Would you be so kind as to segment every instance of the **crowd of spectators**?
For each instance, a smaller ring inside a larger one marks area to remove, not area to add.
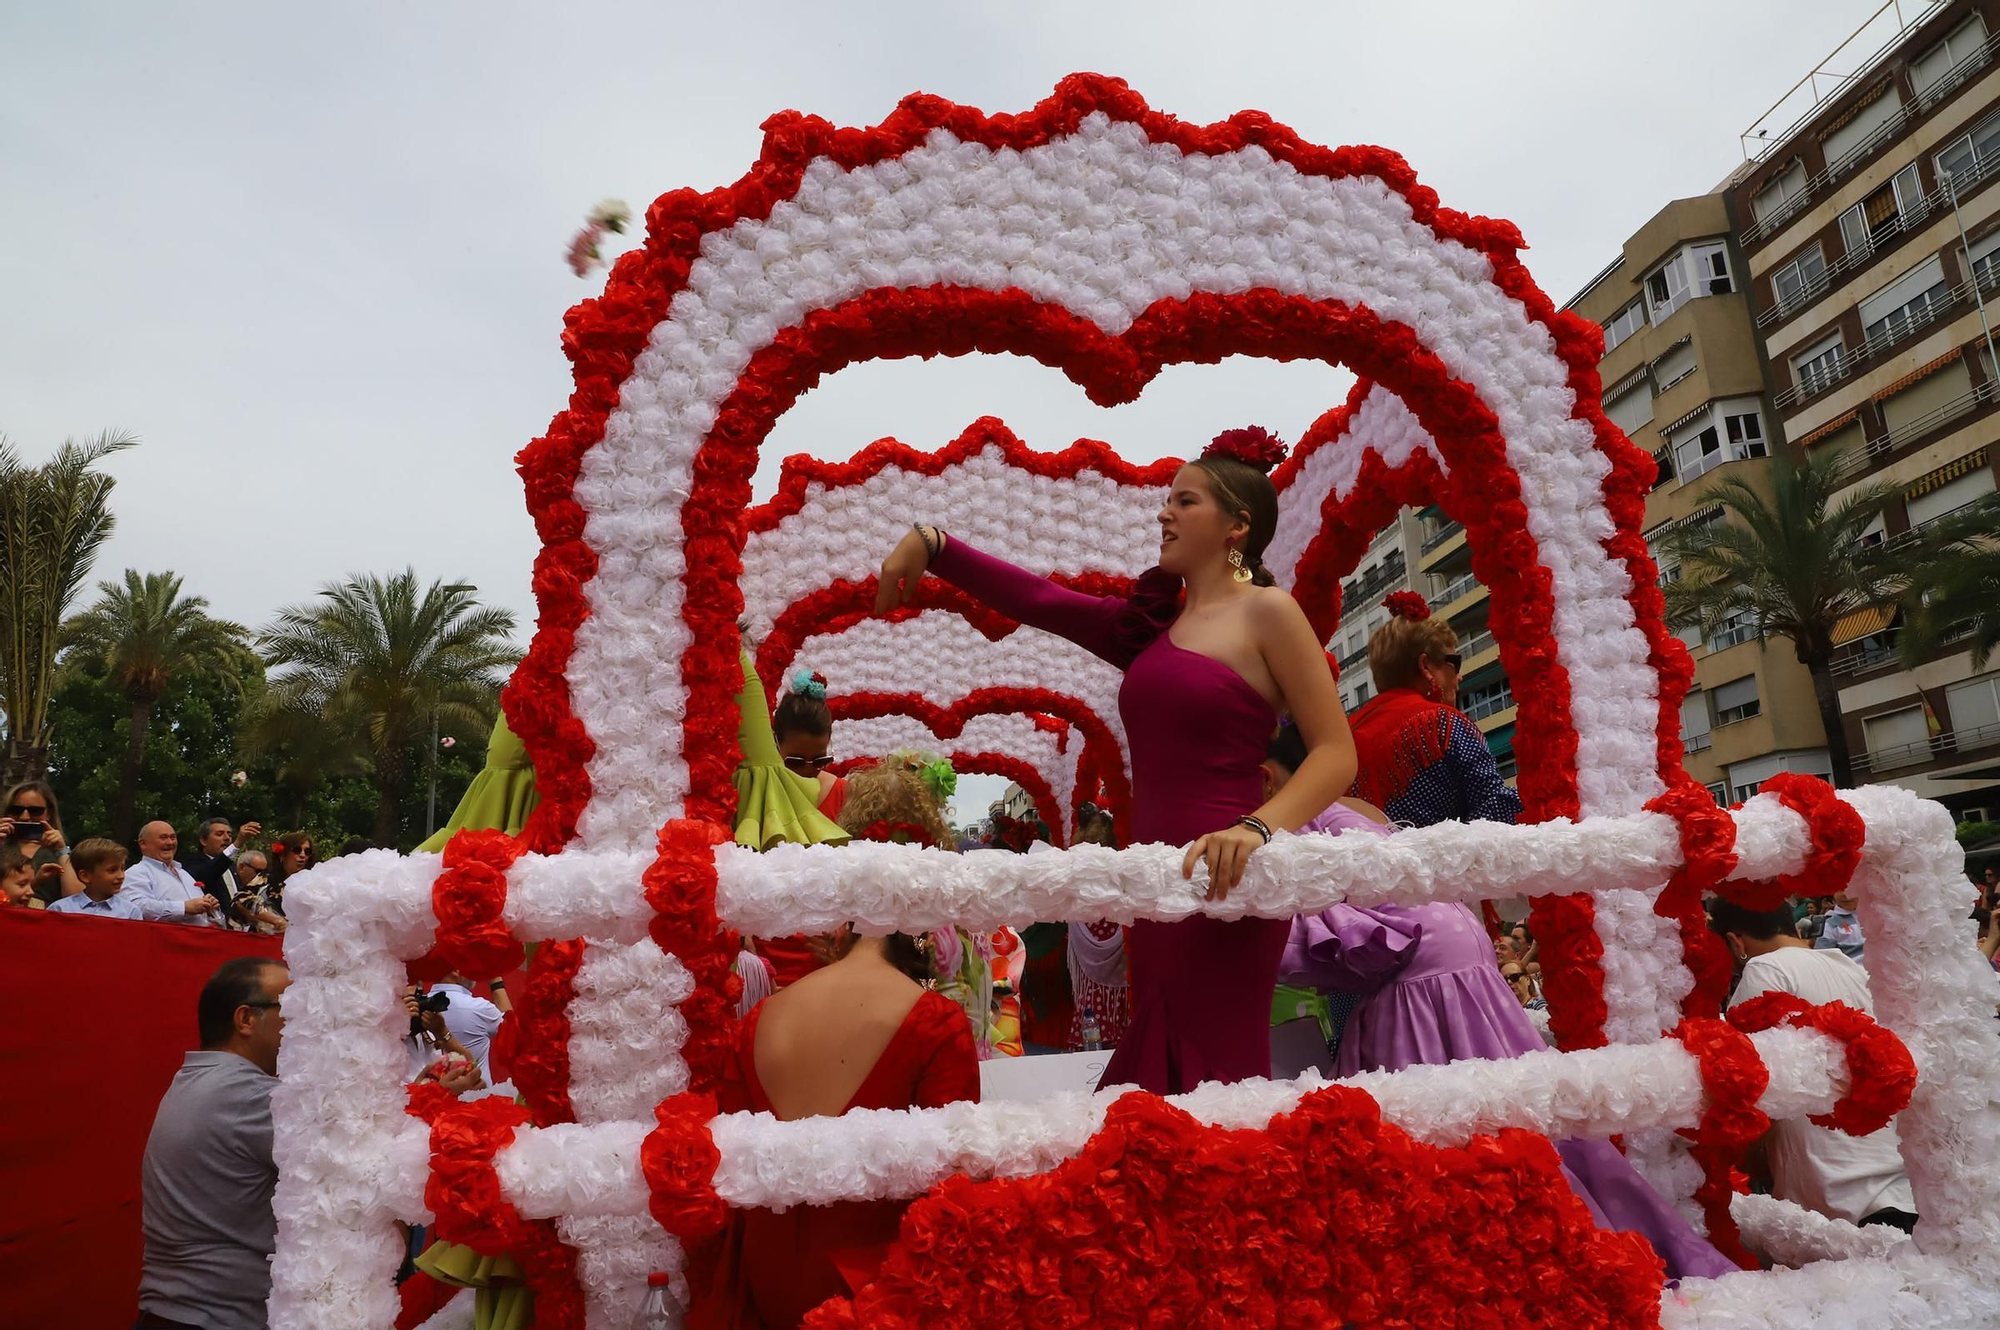
[[[27,781],[10,789],[0,810],[0,904],[115,919],[274,934],[286,930],[283,894],[286,878],[317,863],[313,836],[291,831],[258,848],[265,833],[257,820],[233,826],[227,817],[208,816],[190,830],[184,850],[181,834],[170,822],[154,819],[139,829],[135,854],[115,840],[92,836],[72,844],[64,830],[56,794],[45,781]],[[371,848],[366,841],[346,848]]]

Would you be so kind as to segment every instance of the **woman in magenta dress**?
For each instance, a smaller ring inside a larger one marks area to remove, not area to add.
[[[1353,744],[1326,659],[1302,611],[1261,566],[1261,558],[1275,528],[1277,503],[1267,472],[1283,454],[1283,445],[1261,428],[1228,431],[1176,474],[1161,513],[1160,564],[1142,577],[1130,601],[1079,594],[979,552],[933,528],[920,525],[898,545],[881,569],[877,612],[908,602],[926,569],[1024,624],[1060,634],[1125,671],[1119,702],[1132,757],[1134,842],[1188,845],[1184,873],[1207,864],[1210,899],[1220,899],[1239,881],[1246,859],[1277,830],[1295,830],[1344,792],[1356,773]],[[1140,922],[1130,932],[1133,1021],[1106,1068],[1103,1084],[1136,1084],[1155,1093],[1178,1093],[1206,1080],[1230,1082],[1270,1074],[1269,1010],[1290,921],[1255,919],[1225,922],[1199,916],[1173,923]],[[1260,764],[1272,729],[1289,714],[1309,747],[1296,779],[1266,801]]]

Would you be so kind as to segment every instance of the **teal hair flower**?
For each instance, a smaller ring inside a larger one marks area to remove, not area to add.
[[[824,679],[810,671],[798,671],[791,680],[791,691],[815,701],[824,701],[827,696],[827,687]]]

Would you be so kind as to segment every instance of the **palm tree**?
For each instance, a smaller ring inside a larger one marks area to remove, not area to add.
[[[519,656],[508,639],[516,624],[512,612],[479,606],[472,585],[435,582],[420,592],[413,568],[384,578],[360,574],[323,587],[316,602],[286,607],[260,636],[267,663],[286,670],[271,681],[275,705],[318,714],[326,724],[356,726],[373,756],[378,792],[375,838],[382,845],[394,842],[411,742],[437,722],[455,730],[477,730],[492,723],[500,686]]]
[[[1892,602],[1909,589],[1918,561],[1910,550],[1863,542],[1869,527],[1898,496],[1895,487],[1879,484],[1858,489],[1836,502],[1839,459],[1822,451],[1798,457],[1780,452],[1769,469],[1769,494],[1747,477],[1735,474],[1708,487],[1694,501],[1704,507],[1720,505],[1724,520],[1700,524],[1681,523],[1658,542],[1662,554],[1681,565],[1682,579],[1665,584],[1668,623],[1676,629],[1697,626],[1708,635],[1737,615],[1755,625],[1760,639],[1776,635],[1791,640],[1797,659],[1810,673],[1837,785],[1853,785],[1852,763],[1831,668],[1834,625],[1853,611]]]
[[[55,665],[61,624],[115,523],[108,502],[115,480],[94,468],[105,458],[137,443],[130,435],[106,432],[85,443],[66,441],[51,460],[39,466],[27,466],[8,442],[0,437],[0,691],[7,727],[5,751],[0,756],[0,784],[46,775],[49,743],[49,702],[56,686]]]
[[[240,732],[240,742],[250,752],[273,759],[273,782],[287,811],[284,821],[290,827],[303,827],[307,821],[307,803],[312,794],[334,780],[369,775],[373,753],[365,741],[365,722],[339,713],[340,702],[334,703],[331,712],[284,704],[281,699],[266,691],[249,709]]]
[[[1935,528],[1932,553],[1924,574],[1904,603],[1905,624],[1897,645],[1906,665],[1914,667],[1945,641],[1962,633],[1969,635],[1972,669],[1983,670],[1996,647],[2000,647],[2000,522],[2000,495],[1989,496],[1941,520]]]
[[[72,659],[100,662],[110,680],[123,691],[131,710],[126,752],[111,812],[111,838],[126,842],[134,832],[134,806],[152,711],[175,677],[212,673],[233,685],[238,683],[247,654],[248,631],[239,624],[209,616],[205,597],[181,595],[182,578],[172,573],[147,573],[127,569],[122,584],[101,582],[98,602],[63,625],[61,640],[66,665]]]

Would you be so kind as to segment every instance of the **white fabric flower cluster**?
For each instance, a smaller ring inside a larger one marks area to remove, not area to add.
[[[2000,1146],[2000,1043],[1991,1022],[1996,983],[1970,944],[1966,886],[1946,813],[1900,788],[1872,788],[1843,794],[1867,822],[1868,842],[1854,886],[1871,940],[1871,980],[1881,1021],[1905,1039],[1920,1070],[1918,1090],[1898,1123],[1924,1223],[1912,1245],[1819,1267],[1844,1301],[1781,1274],[1686,1282],[1663,1306],[1663,1323],[1678,1325],[1888,1325],[1991,1326],[1996,1308],[1988,1273],[2000,1246],[2000,1204],[1982,1171]],[[368,1326],[394,1317],[395,1219],[422,1221],[428,1131],[403,1111],[399,992],[403,961],[428,948],[436,858],[375,853],[329,862],[292,883],[288,1028],[277,1095],[280,1247],[274,1266],[274,1326]],[[915,930],[954,920],[980,927],[1030,918],[1180,918],[1199,908],[1199,885],[1182,882],[1170,847],[960,856],[872,843],[844,850],[718,851],[720,910],[732,925],[770,931],[818,919]],[[1527,827],[1441,825],[1396,836],[1282,837],[1257,855],[1242,887],[1214,913],[1284,915],[1341,900],[1405,904],[1663,881],[1679,863],[1679,839],[1671,818],[1645,813]],[[913,1195],[952,1171],[1007,1177],[1044,1169],[1082,1148],[1111,1094],[788,1122],[746,1113],[717,1119],[718,1191],[733,1203],[784,1206],[848,1197]],[[1420,1139],[1446,1144],[1505,1125],[1589,1138],[1694,1125],[1703,1107],[1698,1067],[1677,1042],[1659,1041],[1351,1078]],[[523,938],[576,935],[626,938],[580,968],[573,1044],[589,1076],[607,1075],[621,1058],[677,1063],[671,1005],[685,993],[685,974],[637,940],[647,915],[635,853],[575,851],[522,858],[510,872],[507,919]],[[584,1086],[578,1109],[620,1117],[521,1132],[495,1162],[505,1192],[527,1217],[556,1217],[584,1250],[588,1278],[620,1291],[593,1300],[607,1324],[646,1268],[676,1268],[676,1256],[648,1231],[639,1148],[651,1125],[644,1098],[674,1085],[665,1073],[624,1093]],[[1848,1085],[1845,1053],[1819,1031],[1780,1027],[1751,1037],[1772,1076],[1761,1105],[1777,1117],[1827,1110]],[[1736,814],[1742,878],[1799,871],[1808,848],[1803,818],[1761,795]],[[1235,1127],[1262,1124],[1319,1084],[1313,1080],[1205,1086],[1175,1101],[1202,1119]],[[1799,1259],[1861,1251],[1852,1235],[1754,1215],[1776,1250]],[[658,1034],[617,1032],[608,1013],[617,1002]]]
[[[1355,493],[1364,457],[1372,451],[1392,470],[1408,463],[1417,452],[1429,453],[1447,476],[1451,470],[1431,437],[1400,397],[1381,385],[1373,385],[1350,416],[1343,431],[1306,453],[1293,482],[1280,496],[1279,517],[1264,562],[1278,584],[1289,590],[1295,585],[1301,559],[1323,528],[1322,507],[1329,494],[1343,500]],[[1362,607],[1342,606],[1344,615]]]
[[[1092,572],[1136,577],[1157,561],[1158,533],[1151,519],[1163,504],[1164,488],[1127,485],[1091,469],[1072,477],[1050,477],[1012,465],[1000,447],[992,445],[931,475],[892,464],[854,485],[831,486],[814,479],[798,508],[769,529],[752,531],[744,543],[742,584],[747,632],[761,642],[785,608],[839,580],[857,582],[875,575],[883,558],[916,520],[933,523],[976,547],[1043,574]]]
[[[692,458],[751,358],[807,315],[873,289],[952,285],[989,290],[1020,289],[1119,335],[1155,301],[1254,288],[1357,305],[1412,328],[1453,374],[1472,385],[1501,426],[1543,562],[1552,574],[1558,655],[1571,676],[1584,812],[1628,812],[1656,792],[1657,681],[1629,604],[1630,576],[1602,548],[1613,527],[1601,490],[1608,466],[1587,423],[1573,418],[1569,373],[1547,329],[1494,283],[1490,260],[1416,222],[1407,200],[1374,177],[1309,177],[1257,147],[1214,156],[1151,143],[1140,127],[1091,114],[1070,137],[1025,151],[994,150],[939,130],[901,156],[848,170],[824,159],[811,163],[794,198],[704,238],[701,257],[625,383],[603,439],[584,456],[574,496],[590,516],[584,533],[599,562],[567,672],[575,709],[595,743],[591,799],[579,826],[585,845],[639,847],[682,806],[687,770],[658,738],[685,714],[681,504],[689,492]],[[937,501],[916,511],[1034,567],[1034,548],[1050,540],[1069,568],[1141,569],[1150,532],[1098,532],[1083,506],[1052,530],[998,529],[1015,496],[993,500],[966,477],[937,485]],[[867,574],[906,513],[881,510],[882,543],[835,546],[795,538],[756,552],[749,580],[775,588],[756,613],[761,623],[798,576]],[[816,500],[871,505],[905,480],[879,478]],[[1116,224],[1117,243],[1100,243],[1104,226]]]

